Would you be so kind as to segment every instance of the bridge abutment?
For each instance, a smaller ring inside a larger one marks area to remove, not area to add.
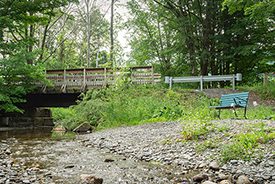
[[[0,114],[0,127],[22,127],[26,128],[33,127],[39,127],[54,126],[52,117],[50,109],[42,108],[27,108],[29,109],[25,109],[23,114],[17,113],[4,113]]]

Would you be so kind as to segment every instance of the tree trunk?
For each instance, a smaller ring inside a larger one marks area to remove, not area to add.
[[[111,64],[115,67],[116,64],[114,62],[114,58],[113,54],[114,50],[114,31],[113,27],[114,21],[114,6],[115,0],[112,0],[111,3],[111,12],[110,27],[110,58]]]
[[[91,66],[90,65],[90,47],[91,49],[90,42],[91,34],[90,30],[91,32],[91,28],[90,13],[90,0],[86,0],[86,9],[87,13],[86,11],[87,15],[87,67]]]

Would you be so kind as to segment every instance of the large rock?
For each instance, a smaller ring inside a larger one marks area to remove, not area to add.
[[[72,131],[76,132],[86,132],[92,130],[92,126],[88,123],[83,123],[77,127]]]
[[[217,184],[214,182],[210,181],[206,181],[201,184]]]
[[[209,168],[213,170],[219,170],[219,165],[217,161],[214,161],[209,164]]]
[[[251,184],[251,182],[250,182],[248,177],[244,175],[240,175],[242,176],[239,176],[236,182],[236,184]]]
[[[206,174],[200,174],[193,176],[192,179],[194,182],[200,182],[204,180],[207,180],[208,179],[208,175]]]
[[[66,132],[66,128],[61,125],[58,125],[52,129],[52,132]]]
[[[94,176],[86,174],[82,174],[81,176],[80,174],[81,184],[101,184],[103,183],[103,179],[102,178],[98,178]]]
[[[232,183],[228,180],[222,180],[222,182],[221,180],[219,184],[230,184]]]

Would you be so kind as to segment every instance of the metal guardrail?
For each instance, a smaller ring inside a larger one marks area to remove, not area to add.
[[[242,74],[240,73],[236,73],[238,74],[228,75],[222,75],[204,76],[195,76],[177,77],[173,77],[165,76],[165,83],[169,84],[169,87],[172,88],[172,84],[175,83],[185,83],[200,82],[200,90],[203,91],[203,82],[212,82],[227,81],[231,81],[232,83],[233,90],[235,90],[236,82],[237,81],[241,81],[242,79]]]

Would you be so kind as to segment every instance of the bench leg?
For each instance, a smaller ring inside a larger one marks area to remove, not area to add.
[[[220,115],[221,109],[219,109],[218,118],[221,119]]]
[[[238,117],[236,111],[236,110],[237,109],[233,108],[235,116]]]
[[[245,107],[244,112],[244,116],[246,120],[247,118],[246,114],[247,112],[247,108]]]

